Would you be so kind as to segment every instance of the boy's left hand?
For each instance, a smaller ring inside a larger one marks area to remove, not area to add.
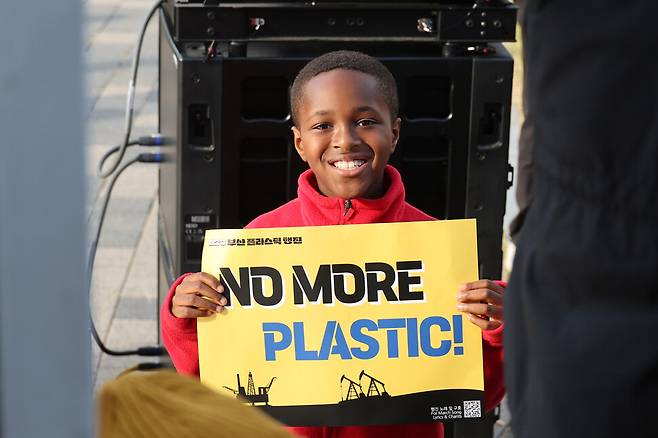
[[[488,280],[481,280],[473,282],[467,283],[462,286],[457,296],[458,304],[457,309],[465,313],[468,319],[474,324],[484,330],[492,330],[501,326],[504,320],[503,307],[503,296],[505,288],[494,281]]]

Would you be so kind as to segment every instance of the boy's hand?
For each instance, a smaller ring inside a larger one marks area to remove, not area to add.
[[[211,275],[203,272],[198,272],[185,277],[183,281],[177,286],[172,301],[171,313],[178,318],[194,318],[208,316],[213,314],[222,312],[228,300],[221,294],[225,291],[218,279]]]
[[[474,324],[484,330],[492,330],[501,326],[504,320],[503,309],[503,296],[505,288],[494,281],[488,280],[479,280],[479,281],[467,283],[462,286],[457,296],[458,304],[457,309],[465,313],[468,319]]]

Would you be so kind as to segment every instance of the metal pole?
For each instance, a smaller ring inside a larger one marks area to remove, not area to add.
[[[0,39],[3,49],[0,65],[0,434],[1,438],[36,437],[89,437],[92,433],[90,353],[85,275],[84,168],[82,103],[83,96],[81,22],[82,6],[80,1],[3,1],[0,5]]]

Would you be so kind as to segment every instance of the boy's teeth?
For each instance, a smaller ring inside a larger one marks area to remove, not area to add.
[[[342,170],[349,170],[354,169],[364,164],[366,160],[354,160],[352,161],[337,161],[333,163],[334,166]]]

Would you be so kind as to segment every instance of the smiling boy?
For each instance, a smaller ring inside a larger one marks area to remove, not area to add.
[[[247,228],[306,226],[420,221],[434,219],[406,202],[403,184],[399,173],[387,163],[398,142],[401,121],[398,117],[398,102],[395,81],[390,72],[376,59],[358,52],[340,51],[325,54],[309,62],[296,77],[291,90],[291,111],[293,119],[294,146],[301,157],[311,167],[299,177],[298,197],[278,208],[260,216],[250,223]],[[196,318],[221,312],[226,302],[223,288],[215,277],[206,273],[195,273],[182,276],[173,284],[161,311],[163,340],[179,373],[199,374],[196,326]],[[464,285],[458,295],[457,307],[472,322],[483,329],[483,350],[486,410],[493,408],[503,397],[502,359],[503,285],[489,280],[481,280]],[[303,427],[291,428],[294,432],[306,437],[398,437],[403,436],[426,437],[443,437],[443,427],[441,423],[335,427]]]
[[[292,90],[292,110],[295,124],[293,128],[295,148],[303,160],[308,163],[317,181],[319,190],[324,196],[348,200],[362,198],[371,199],[380,198],[385,192],[384,172],[389,159],[395,148],[400,134],[400,120],[397,116],[397,102],[388,104],[386,96],[392,93],[388,87],[382,87],[374,76],[359,71],[343,69],[334,69],[317,75],[305,82],[302,71]]]

